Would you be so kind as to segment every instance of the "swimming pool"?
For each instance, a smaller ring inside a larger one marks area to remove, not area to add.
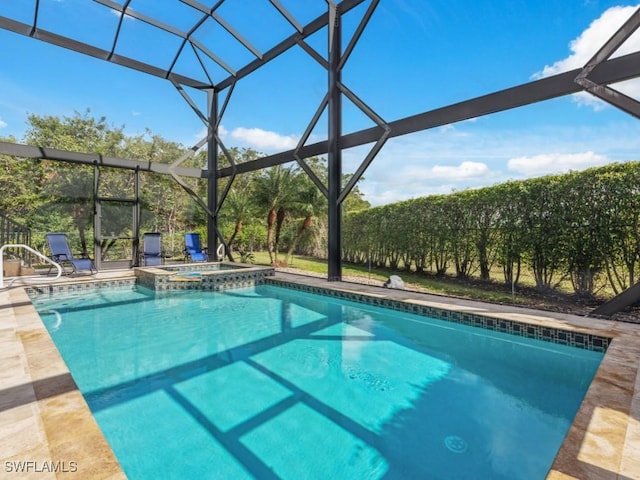
[[[157,294],[144,288],[129,288],[34,299],[38,310],[129,478],[436,478],[544,478],[598,366],[603,354],[317,295],[264,285],[221,292],[188,291]]]

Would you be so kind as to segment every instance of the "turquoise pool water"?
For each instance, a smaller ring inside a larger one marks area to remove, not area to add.
[[[156,268],[170,272],[184,273],[191,272],[198,272],[231,271],[239,271],[246,270],[246,267],[237,266],[224,263],[206,263],[202,264],[191,264],[187,267],[181,266],[161,266]]]
[[[218,292],[187,291],[158,294],[144,288],[101,290],[75,295],[34,298],[34,303],[129,479],[167,478],[274,479],[544,479],[604,354],[572,348],[272,286],[256,287]]]

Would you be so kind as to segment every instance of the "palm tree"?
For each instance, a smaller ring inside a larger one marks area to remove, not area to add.
[[[254,192],[257,204],[263,207],[267,213],[267,245],[270,261],[273,265],[277,260],[277,241],[274,241],[274,228],[277,222],[280,229],[284,220],[284,215],[292,194],[292,188],[294,185],[294,174],[291,167],[285,169],[282,165],[278,165],[265,170],[255,181],[255,187]]]
[[[234,230],[231,236],[227,242],[227,247],[230,254],[233,252],[233,242],[242,229],[244,223],[253,216],[254,206],[249,191],[241,188],[234,188],[230,190],[224,203],[222,212],[225,217],[234,223]]]
[[[293,239],[289,247],[286,258],[286,263],[290,264],[294,251],[303,235],[312,227],[314,217],[316,217],[327,210],[327,199],[306,174],[302,173],[298,177],[296,184],[295,198],[293,202],[293,211],[304,218],[302,221],[296,235]]]

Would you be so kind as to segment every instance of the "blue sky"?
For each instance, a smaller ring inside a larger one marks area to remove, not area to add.
[[[388,122],[584,65],[639,4],[592,0],[478,0],[470,3],[445,0],[382,0],[342,73],[345,85]],[[368,169],[359,187],[374,205],[437,193],[443,193],[621,161],[640,160],[640,123],[634,118],[587,95],[575,95],[389,140]],[[204,135],[204,126],[170,82],[5,31],[0,31],[0,136],[22,138],[27,127],[27,114],[66,116],[86,110],[133,135],[145,133],[145,129],[186,146],[195,145]],[[227,146],[249,147],[268,154],[295,147],[326,91],[326,72],[306,53],[297,47],[237,84],[222,122],[222,137]],[[40,27],[108,49],[119,17],[101,4],[87,0],[41,0]],[[294,31],[272,8],[267,0],[229,0],[218,13],[262,52]],[[165,67],[162,52],[176,50],[176,38],[155,35],[143,22],[126,17],[118,51]],[[174,1],[131,0],[132,9],[187,30],[196,17],[189,7]],[[200,41],[224,47],[224,62],[237,69],[253,58],[248,52],[212,28],[201,33]],[[303,25],[326,9],[325,0],[280,0]],[[30,23],[34,0],[2,0],[0,15]],[[345,134],[374,124],[345,98],[343,130]],[[344,151],[344,171],[354,171],[371,146]],[[348,41],[368,2],[344,16],[344,44]],[[614,56],[640,50],[640,37],[636,32]],[[318,52],[326,50],[326,31],[307,40]],[[615,87],[635,98],[640,98],[640,90],[633,81]],[[309,142],[324,138],[326,121],[323,116]],[[185,74],[198,75],[196,66],[186,60],[177,67]],[[218,66],[210,69],[217,82],[227,75]],[[204,107],[204,96],[194,94],[194,100]]]

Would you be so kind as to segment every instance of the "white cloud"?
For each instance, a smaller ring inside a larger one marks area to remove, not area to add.
[[[275,132],[268,131],[257,128],[251,128],[237,127],[231,133],[231,137],[235,140],[240,141],[258,149],[263,150],[282,150],[295,148],[298,142],[297,138],[291,135],[282,135]]]
[[[469,187],[452,184],[436,184],[430,185],[422,183],[406,183],[402,185],[369,182],[363,184],[359,187],[363,194],[365,199],[373,206],[378,206],[397,202],[414,198],[418,198],[433,195],[446,194],[474,187]]]
[[[528,176],[535,176],[556,173],[560,173],[567,172],[571,170],[580,170],[585,168],[607,164],[612,161],[605,156],[596,154],[593,152],[589,151],[584,153],[566,154],[554,153],[537,155],[528,157],[511,158],[507,163],[508,170]]]
[[[466,180],[474,178],[485,177],[489,172],[488,166],[484,163],[469,161],[464,161],[458,165],[454,166],[435,165],[430,167],[411,166],[404,169],[404,174],[413,181],[428,181],[432,180],[443,181],[451,181]]]
[[[208,128],[205,126],[199,130],[194,134],[193,138],[189,138],[187,142],[184,143],[189,146],[196,143],[202,140],[208,136]],[[225,139],[228,135],[229,132],[224,128],[221,124],[218,129],[218,134],[220,139],[226,144]]]
[[[5,128],[9,125],[7,123],[0,118],[0,128]]]
[[[552,64],[545,66],[543,70],[535,74],[534,78],[543,78],[584,66],[594,55],[638,8],[637,5],[624,7],[618,6],[608,9],[575,39],[570,42],[570,49],[572,53],[567,57]],[[640,49],[640,34],[637,30],[612,56],[613,57],[635,52]]]
[[[125,14],[124,17],[121,11],[111,8],[110,7],[110,12],[113,16],[114,15],[119,18],[123,16],[124,20],[127,21],[136,21],[136,18]]]
[[[565,58],[557,61],[551,65],[547,65],[540,71],[535,73],[532,78],[537,79],[546,77],[578,68],[583,67],[593,56],[631,16],[637,9],[639,5],[634,6],[618,6],[609,8],[575,39],[571,41],[569,46],[571,54]],[[640,50],[640,31],[636,31],[633,35],[624,42],[610,57],[615,57],[631,53]],[[602,101],[585,92],[582,92],[571,96],[578,104],[592,107],[596,111],[604,108],[606,104]],[[625,93],[633,97],[640,95],[640,82],[627,82]]]
[[[437,128],[434,132],[443,136],[446,136],[446,138],[463,137],[468,137],[469,133],[463,130],[461,130],[455,125],[461,125],[467,123],[471,123],[476,122],[477,118],[462,121],[457,124],[448,124]]]
[[[412,197],[400,195],[397,190],[380,190],[376,188],[371,188],[371,184],[360,187],[360,189],[364,196],[364,199],[368,201],[373,206],[379,206],[393,203],[411,198]]]

